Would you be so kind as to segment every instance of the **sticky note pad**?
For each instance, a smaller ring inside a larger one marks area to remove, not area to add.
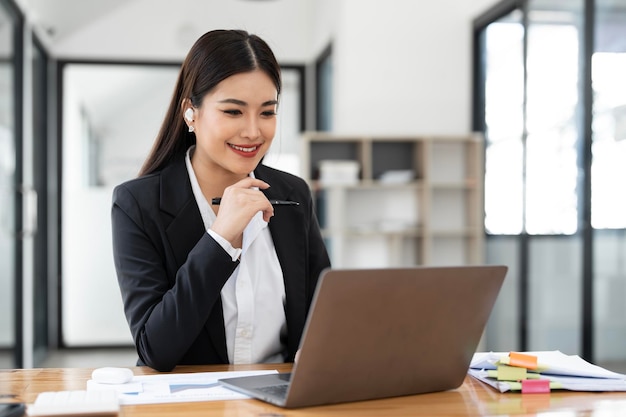
[[[497,365],[497,380],[512,381],[518,381],[527,379],[527,369],[518,367],[503,365]]]
[[[515,352],[509,352],[509,365],[514,366],[523,367],[529,369],[537,369],[538,366],[537,357],[533,355],[526,354]]]
[[[550,380],[546,379],[534,379],[530,380],[526,380],[522,381],[522,394],[529,393],[550,393]]]

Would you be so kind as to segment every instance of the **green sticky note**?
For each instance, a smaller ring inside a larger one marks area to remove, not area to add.
[[[527,379],[527,369],[525,368],[511,366],[505,365],[497,365],[497,379],[503,381],[519,381]]]

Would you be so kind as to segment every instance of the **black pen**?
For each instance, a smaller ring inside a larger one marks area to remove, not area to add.
[[[280,205],[288,205],[295,206],[299,205],[299,202],[292,201],[286,200],[275,200],[269,199],[270,203],[275,206]],[[212,198],[212,205],[220,205],[221,201],[221,197],[214,197],[216,198]]]

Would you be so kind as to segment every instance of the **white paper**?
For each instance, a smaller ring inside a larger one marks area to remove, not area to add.
[[[588,362],[576,355],[566,355],[558,351],[546,351],[524,352],[537,357],[538,365],[543,368],[540,373],[569,376],[605,378],[626,379],[626,375],[613,372]],[[510,352],[476,352],[470,364],[470,368],[479,369],[496,369],[495,363],[501,358],[508,356]]]
[[[249,397],[223,387],[218,383],[218,379],[276,373],[276,370],[261,370],[259,371],[241,371],[167,374],[145,375],[134,376],[130,382],[123,384],[101,384],[89,379],[87,383],[87,390],[115,390],[119,393],[120,405],[127,405],[184,402],[227,400],[236,399],[245,399]]]

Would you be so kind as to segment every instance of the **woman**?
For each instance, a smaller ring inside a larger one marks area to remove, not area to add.
[[[139,356],[138,364],[166,372],[181,364],[289,362],[294,360],[319,274],[330,264],[314,212],[309,188],[302,179],[260,164],[272,142],[276,126],[276,113],[281,87],[280,68],[270,48],[260,37],[236,30],[215,30],[207,33],[196,41],[182,65],[173,96],[160,131],[138,178],[117,186],[113,194],[112,220],[114,259],[126,315]],[[271,205],[270,200],[283,200],[296,203],[291,205]],[[213,199],[219,197],[221,201],[213,205]]]

